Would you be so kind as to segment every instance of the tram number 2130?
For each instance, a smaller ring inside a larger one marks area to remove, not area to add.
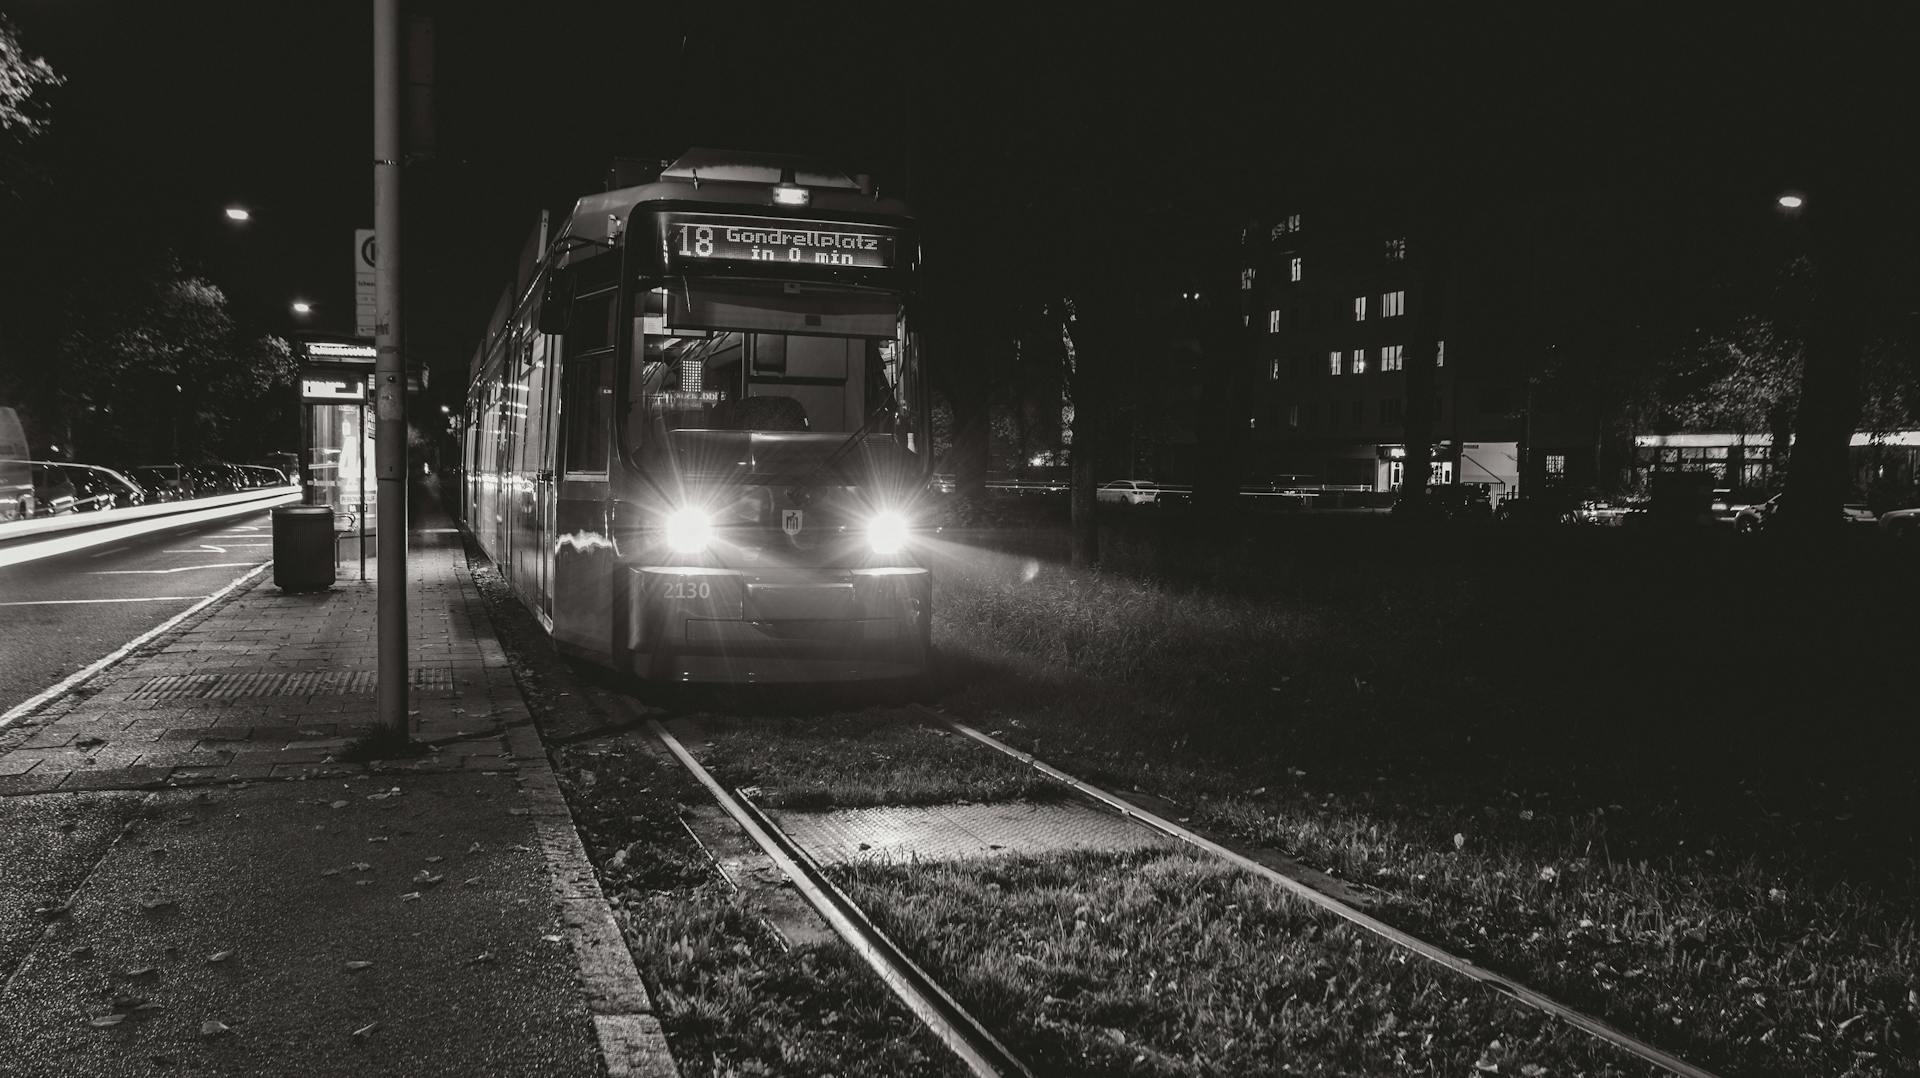
[[[677,581],[666,583],[663,588],[662,597],[667,600],[706,600],[712,597],[711,584],[705,581]]]

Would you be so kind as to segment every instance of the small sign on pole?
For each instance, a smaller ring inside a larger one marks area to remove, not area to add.
[[[375,334],[375,234],[373,229],[356,229],[355,234],[355,335],[362,338],[372,338]]]

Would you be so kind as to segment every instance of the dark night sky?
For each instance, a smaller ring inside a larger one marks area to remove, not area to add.
[[[1911,209],[1895,198],[1915,157],[1909,63],[1920,27],[1910,5],[1829,5],[1796,17],[1766,6],[1696,13],[1617,5],[1573,20],[1556,5],[1510,6],[1502,16],[1368,4],[1363,15],[1335,15],[1286,4],[1265,18],[1197,6],[957,5],[936,16],[926,4],[669,5],[554,1],[509,20],[503,6],[448,1],[420,6],[437,15],[438,152],[409,182],[410,344],[446,366],[464,362],[538,207],[596,188],[611,156],[664,157],[695,144],[825,152],[916,198],[923,216],[963,238],[987,207],[1032,203],[1041,215],[1089,197],[1125,207],[1129,190],[1154,190],[1137,204],[1205,205],[1231,221],[1246,200],[1280,202],[1307,192],[1414,188],[1424,197],[1498,205],[1555,196],[1575,212],[1636,221],[1661,235],[1718,234],[1727,204],[1764,201],[1783,184],[1856,184],[1860,198],[1902,208],[1887,226],[1911,228]],[[350,232],[371,224],[371,4],[14,0],[6,6],[26,45],[67,76],[47,142],[63,184],[84,188],[150,227],[269,322],[296,293],[321,305],[315,329],[351,329]],[[259,219],[243,232],[219,217],[228,200],[254,206]]]

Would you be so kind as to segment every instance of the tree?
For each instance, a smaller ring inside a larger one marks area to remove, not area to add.
[[[65,83],[44,59],[29,54],[22,48],[12,24],[0,14],[0,131],[20,136],[39,134],[46,126],[44,92]]]
[[[249,341],[240,334],[228,311],[225,295],[215,286],[168,263],[136,283],[78,288],[58,350],[64,376],[60,388],[66,441],[82,446],[89,455],[101,459],[152,458],[193,459],[208,454],[244,455],[261,447],[256,443],[274,432],[261,429],[262,421],[285,420],[285,408],[273,408],[278,399],[289,402],[297,367],[288,343],[274,336]]]
[[[23,164],[19,151],[25,141],[43,132],[48,122],[46,92],[63,84],[63,80],[44,59],[31,55],[23,48],[11,23],[0,14],[0,194],[11,196],[16,193]]]
[[[1672,392],[1672,413],[1684,427],[1700,430],[1725,431],[1738,434],[1768,433],[1777,451],[1786,448],[1798,405],[1804,362],[1804,340],[1795,327],[1750,314],[1723,331],[1700,334],[1694,346],[1682,353],[1669,380],[1676,383]]]

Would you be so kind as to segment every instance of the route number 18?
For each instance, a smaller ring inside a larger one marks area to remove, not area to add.
[[[713,228],[709,226],[694,226],[684,224],[680,225],[680,255],[704,258],[714,256]]]

